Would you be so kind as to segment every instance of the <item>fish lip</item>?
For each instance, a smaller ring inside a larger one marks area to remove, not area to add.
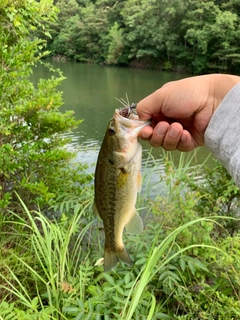
[[[120,122],[121,124],[127,127],[134,127],[139,128],[140,131],[143,127],[148,126],[151,124],[151,119],[149,120],[143,120],[135,119],[131,119],[124,117],[119,114],[120,109],[115,109],[114,116],[114,118]]]

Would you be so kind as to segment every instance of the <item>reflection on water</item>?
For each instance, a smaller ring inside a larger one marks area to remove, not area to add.
[[[68,150],[76,153],[76,161],[86,164],[88,164],[88,168],[87,170],[90,174],[94,173],[95,167],[96,161],[97,163],[97,158],[100,147],[100,145],[98,141],[94,139],[88,138],[87,138],[80,132],[75,132],[75,134],[71,133],[67,133],[63,135],[64,137],[71,138],[71,142],[67,145]],[[79,139],[83,138],[83,142],[79,145]]]

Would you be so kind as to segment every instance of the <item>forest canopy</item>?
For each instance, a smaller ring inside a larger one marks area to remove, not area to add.
[[[157,68],[167,70],[182,70],[197,74],[209,72],[226,72],[239,73],[240,52],[239,48],[240,22],[240,0],[216,0],[212,1],[204,0],[118,0],[57,0],[55,4],[59,10],[57,22],[47,24],[52,38],[48,40],[48,47],[54,57],[61,59],[72,59],[83,62],[124,65],[139,67]]]

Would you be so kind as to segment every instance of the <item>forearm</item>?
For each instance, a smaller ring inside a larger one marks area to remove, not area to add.
[[[219,106],[213,115],[206,130],[205,135],[205,144],[222,163],[226,168],[232,176],[238,186],[240,187],[240,82],[228,93]]]

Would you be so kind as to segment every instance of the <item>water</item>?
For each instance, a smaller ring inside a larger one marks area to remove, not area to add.
[[[160,87],[166,82],[183,78],[187,76],[186,74],[176,73],[170,73],[161,71],[124,68],[66,62],[51,62],[54,67],[62,70],[66,78],[59,89],[63,92],[63,96],[64,104],[61,108],[62,111],[67,110],[73,110],[75,114],[75,119],[84,119],[77,130],[72,134],[73,140],[71,147],[77,150],[77,160],[83,162],[87,162],[90,166],[89,171],[93,172],[99,149],[109,120],[112,116],[115,108],[119,108],[122,105],[114,98],[122,98],[126,101],[126,93],[130,102],[137,102]],[[32,78],[35,83],[40,78],[47,78],[51,76],[49,70],[42,65],[38,65],[34,70]],[[202,163],[209,154],[207,148],[200,148],[196,158],[198,163]],[[147,142],[141,142],[143,146],[143,164],[146,163],[150,146]],[[157,159],[162,159],[162,148],[152,149],[153,156]],[[180,153],[174,152],[175,161],[178,161]],[[148,165],[151,166],[153,161],[148,159]],[[208,163],[211,166],[213,160],[209,159]],[[161,163],[159,170],[162,169]]]

